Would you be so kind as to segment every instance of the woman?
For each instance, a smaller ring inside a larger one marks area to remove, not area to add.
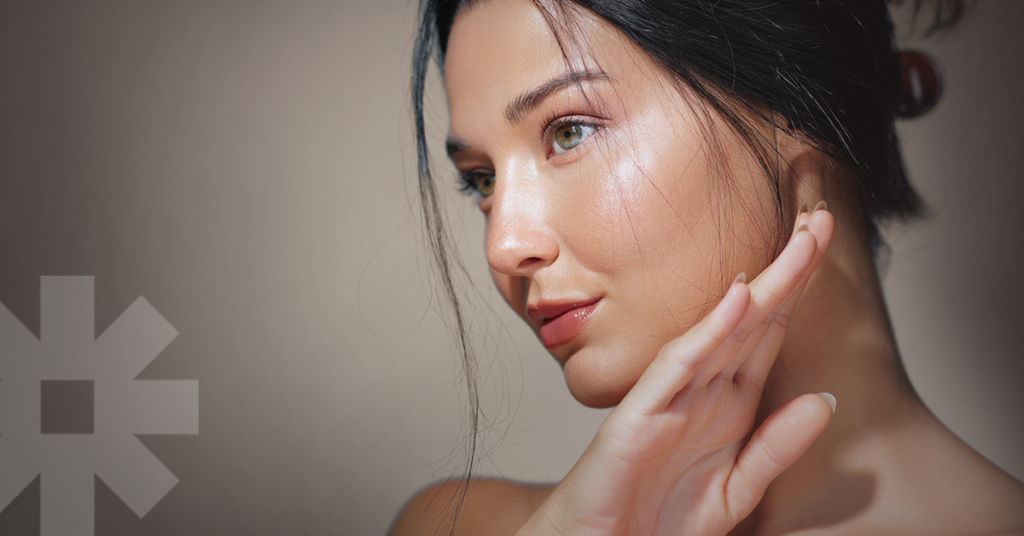
[[[563,369],[571,394],[589,407],[617,406],[572,471],[555,487],[503,483],[443,482],[411,500],[396,523],[393,534],[430,534],[446,526],[457,534],[777,534],[801,531],[866,534],[996,534],[1024,532],[1024,487],[978,455],[944,428],[918,400],[902,368],[875,269],[879,221],[917,215],[921,204],[906,180],[892,127],[901,89],[886,2],[579,2],[486,0],[426,4],[418,46],[415,100],[422,99],[422,75],[435,38],[442,60],[451,121],[447,151],[487,219],[487,256],[495,283],[510,306],[532,327]],[[419,113],[421,182],[429,231],[447,290],[451,263],[430,179]]]

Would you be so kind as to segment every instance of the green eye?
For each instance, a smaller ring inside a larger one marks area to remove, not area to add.
[[[554,143],[552,147],[556,154],[563,153],[576,147],[596,130],[594,126],[576,123],[567,123],[557,128],[554,132]]]
[[[492,174],[477,173],[473,177],[474,189],[484,198],[489,197],[494,193],[495,181],[496,177]]]
[[[459,191],[464,194],[476,197],[478,202],[492,195],[496,184],[496,176],[492,171],[479,170],[468,172],[460,172],[459,176],[461,184]]]

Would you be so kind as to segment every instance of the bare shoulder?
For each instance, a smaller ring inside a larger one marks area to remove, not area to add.
[[[553,486],[521,483],[495,479],[472,479],[468,485],[464,502],[461,508],[455,535],[485,534],[498,536],[514,534],[527,520],[551,492]],[[433,536],[440,533],[439,529],[450,526],[458,499],[460,480],[449,480],[433,484],[412,497],[399,514],[390,532],[391,536]]]
[[[980,529],[982,534],[1007,534],[1024,535],[1024,485],[1002,470],[978,454],[972,451],[976,459],[973,470],[970,474],[960,474],[956,485],[958,500],[950,505],[953,512],[953,504],[959,506],[967,517],[973,516],[973,527]]]
[[[919,528],[928,527],[927,534],[984,534],[989,535],[1024,534],[1024,485],[983,457],[941,425],[931,431],[919,433],[917,449],[912,449],[912,455],[903,459],[902,467],[894,468],[894,474],[904,471],[903,486],[896,489],[897,494],[890,503],[908,506],[898,515]]]

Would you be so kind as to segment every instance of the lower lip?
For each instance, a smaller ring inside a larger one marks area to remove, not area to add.
[[[557,317],[545,322],[540,329],[540,334],[545,347],[552,348],[568,343],[578,334],[595,310],[599,301],[595,302],[570,310]]]

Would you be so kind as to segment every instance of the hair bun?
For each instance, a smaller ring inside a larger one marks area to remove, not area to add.
[[[897,116],[904,118],[911,118],[919,116],[929,111],[940,98],[942,91],[942,78],[936,62],[928,55],[918,51],[909,50],[898,53],[902,76],[901,98],[897,110]]]

